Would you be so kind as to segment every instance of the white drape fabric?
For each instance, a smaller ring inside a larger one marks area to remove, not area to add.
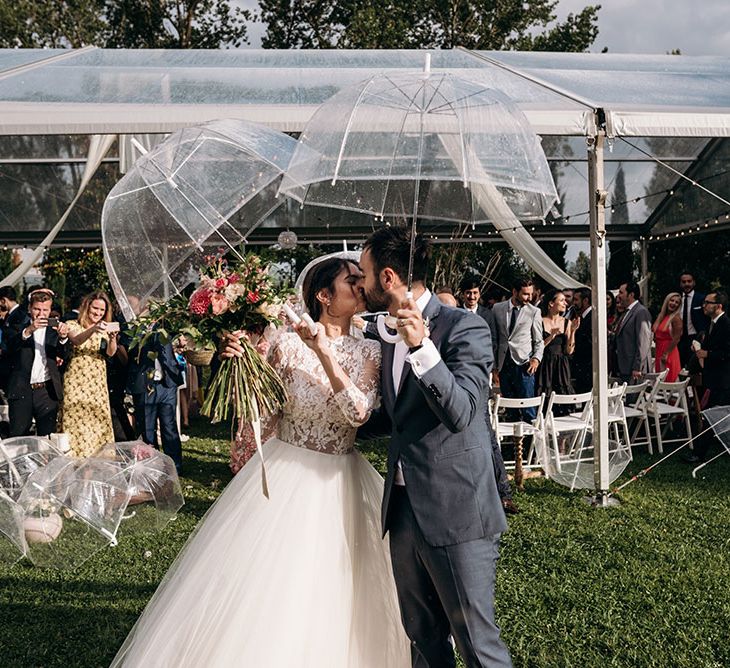
[[[557,288],[569,288],[586,287],[557,266],[530,235],[512,211],[496,187],[488,183],[487,173],[479,174],[479,183],[471,181],[469,185],[475,201],[489,216],[493,224],[503,238],[522,258],[532,270],[551,285]],[[457,167],[461,163],[456,159],[463,149],[458,145],[458,138],[450,135],[440,135],[441,142]],[[479,163],[474,156],[468,156],[471,171],[479,170]]]
[[[38,247],[29,255],[7,276],[0,281],[0,287],[15,285],[42,256],[44,252],[51,244],[62,228],[71,212],[98,168],[101,162],[116,138],[116,135],[92,135],[85,167],[77,193],[59,220],[46,236]]]

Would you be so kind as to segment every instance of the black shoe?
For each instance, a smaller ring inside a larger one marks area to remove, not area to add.
[[[512,499],[502,499],[502,505],[505,513],[509,515],[515,515],[521,512]]]
[[[682,458],[686,463],[693,464],[701,463],[702,460],[697,456],[693,454],[689,455],[686,455]]]

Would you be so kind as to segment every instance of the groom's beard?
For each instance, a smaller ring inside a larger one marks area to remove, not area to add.
[[[370,291],[364,291],[364,295],[365,301],[368,311],[373,312],[388,310],[390,302],[389,297],[379,284],[378,286]]]

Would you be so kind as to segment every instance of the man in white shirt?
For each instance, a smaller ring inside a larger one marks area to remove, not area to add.
[[[49,320],[53,293],[40,288],[30,294],[30,312],[21,329],[12,331],[7,340],[7,352],[11,367],[8,385],[8,398],[11,436],[29,435],[33,419],[36,425],[35,433],[40,436],[46,436],[55,431],[59,404],[63,397],[63,384],[58,365],[67,360],[71,352],[67,324]]]

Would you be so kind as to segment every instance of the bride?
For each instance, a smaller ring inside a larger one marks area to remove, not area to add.
[[[387,547],[380,534],[380,507],[383,479],[354,448],[356,428],[367,420],[378,399],[380,343],[350,337],[351,316],[365,308],[357,284],[361,273],[355,263],[333,256],[311,267],[304,280],[303,293],[306,307],[318,325],[315,337],[304,327],[277,337],[269,353],[271,361],[287,387],[289,399],[281,412],[264,423],[264,453],[271,498],[262,495],[259,461],[254,457],[233,479],[196,528],[113,661],[111,666],[257,668],[398,668],[410,665],[409,645],[401,624]],[[237,354],[237,343],[229,343],[225,355]]]

